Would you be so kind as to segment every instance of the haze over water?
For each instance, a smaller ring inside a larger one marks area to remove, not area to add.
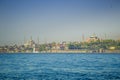
[[[104,38],[106,34],[106,38],[119,39],[120,37],[120,10],[120,1],[118,0],[0,0],[0,43],[1,45],[5,44],[9,44],[12,42],[19,43],[24,42],[24,37],[27,41],[32,35],[34,41],[35,40],[39,37],[41,43],[46,41],[50,42],[55,41],[80,41],[83,34],[85,37],[86,38],[90,36],[94,33],[96,33],[100,38]]]

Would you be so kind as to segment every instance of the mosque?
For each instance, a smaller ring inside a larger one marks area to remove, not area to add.
[[[31,48],[32,50],[32,52],[36,53],[40,51],[39,50],[38,46],[39,44],[38,45],[32,40],[32,36],[31,39],[28,41],[24,43],[24,46],[27,48]],[[27,51],[30,52],[31,52],[31,51]]]
[[[89,37],[86,41],[87,42],[95,42],[99,40],[99,38],[95,35],[97,34],[93,34],[93,35]]]

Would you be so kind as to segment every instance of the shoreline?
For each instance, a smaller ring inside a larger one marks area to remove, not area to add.
[[[68,53],[76,53],[83,54],[87,54],[98,53],[96,54],[106,53],[110,54],[111,53],[120,53],[120,50],[86,50],[88,49],[84,50],[54,50],[56,49],[52,50],[40,51],[29,51],[25,52],[27,51],[20,52],[14,51],[6,52],[8,51],[4,52],[0,52],[1,53],[11,53],[9,54],[16,53],[29,53],[33,54],[36,53],[40,54],[41,53],[45,53],[43,54],[48,53],[52,54],[56,53],[61,54],[66,53],[70,54]]]
[[[0,54],[120,54],[120,52],[83,52],[75,51],[77,52],[73,51],[64,51],[62,52],[0,52]]]

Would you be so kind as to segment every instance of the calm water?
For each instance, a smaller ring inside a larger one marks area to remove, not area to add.
[[[116,53],[112,54],[0,54],[0,80],[120,80],[120,54],[115,54]]]

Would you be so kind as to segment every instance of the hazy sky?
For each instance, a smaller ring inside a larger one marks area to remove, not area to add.
[[[15,42],[19,43],[24,41],[24,36],[27,41],[31,35],[35,41],[36,40],[38,36],[41,42],[48,41],[48,42],[55,41],[77,41],[81,40],[83,33],[86,38],[95,33],[100,37],[104,38],[104,37],[106,33],[106,37],[116,39],[120,39],[120,0],[0,0],[0,44]]]

